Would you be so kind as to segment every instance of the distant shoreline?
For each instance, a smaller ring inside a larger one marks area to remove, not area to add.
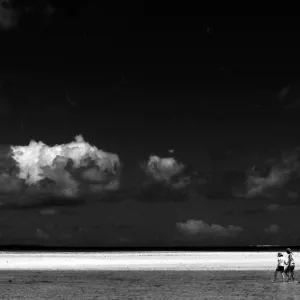
[[[176,247],[172,248],[170,247],[166,248],[162,247],[80,247],[76,246],[62,247],[51,246],[37,245],[7,245],[3,246],[0,246],[0,252],[33,252],[37,251],[46,252],[88,252],[101,252],[106,253],[113,252],[117,253],[126,252],[157,252],[162,253],[173,252],[171,253],[189,252],[193,253],[194,252],[276,252],[285,251],[286,248],[292,248],[293,252],[300,251],[300,246],[287,245],[275,246],[263,246],[237,247]]]

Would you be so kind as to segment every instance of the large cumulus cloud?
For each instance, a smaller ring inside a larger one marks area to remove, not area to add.
[[[75,137],[75,141],[68,144],[56,145],[51,147],[41,142],[31,141],[28,146],[12,146],[11,151],[12,157],[18,169],[18,171],[13,179],[6,173],[1,176],[2,181],[10,181],[10,189],[17,185],[20,180],[28,186],[34,186],[36,191],[46,191],[51,192],[65,196],[77,196],[82,192],[82,187],[85,187],[87,192],[100,191],[118,189],[119,185],[119,177],[121,169],[121,164],[119,158],[116,154],[108,153],[98,149],[85,141],[81,135]]]

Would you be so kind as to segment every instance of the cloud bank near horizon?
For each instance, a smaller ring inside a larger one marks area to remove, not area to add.
[[[65,197],[76,197],[86,193],[100,193],[106,191],[118,191],[121,187],[122,163],[118,155],[101,150],[85,141],[82,135],[77,135],[74,141],[66,144],[50,146],[33,140],[26,146],[10,146],[11,158],[2,157],[1,164],[4,160],[11,161],[12,167],[0,166],[2,170],[0,177],[0,191],[6,193],[28,191],[38,193],[42,192]],[[206,178],[199,176],[197,172],[192,172],[183,164],[172,157],[162,158],[152,154],[145,163],[140,164],[140,168],[147,178],[146,183],[157,184],[176,191],[195,185],[202,186],[208,183]],[[245,169],[246,180],[243,187],[245,192],[240,193],[240,196],[249,199],[262,195],[273,188],[282,187],[292,179],[295,174],[299,175],[300,166],[299,159],[299,148],[281,157],[281,161],[273,162],[267,175],[262,175],[258,172],[248,173]],[[267,209],[272,211],[277,209],[277,203]],[[293,198],[299,196],[292,194]]]
[[[191,236],[200,235],[198,236],[217,238],[235,237],[239,235],[239,234],[243,232],[243,228],[239,226],[229,225],[228,227],[224,227],[218,224],[213,224],[209,225],[201,220],[199,220],[190,219],[185,222],[180,222],[176,224],[177,229],[184,234]]]

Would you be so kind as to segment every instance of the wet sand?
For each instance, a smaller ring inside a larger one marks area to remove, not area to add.
[[[234,253],[230,252],[220,253],[182,253],[154,254],[148,253],[122,254],[68,254],[60,255],[35,253],[23,255],[14,253],[9,254],[1,253],[0,289],[1,299],[103,299],[129,299],[154,300],[167,299],[171,300],[186,299],[300,299],[300,285],[296,281],[292,283],[271,282],[274,268],[274,253]],[[5,267],[5,258],[8,263],[9,267]],[[61,264],[59,269],[59,260]]]

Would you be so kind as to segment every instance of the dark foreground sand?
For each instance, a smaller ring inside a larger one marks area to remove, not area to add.
[[[172,271],[167,271],[0,271],[0,299],[65,299],[83,299],[87,300],[92,299],[111,300],[116,299],[125,300],[129,299],[156,300],[164,299],[168,300],[187,299],[220,299],[224,300],[243,299],[294,299],[300,299],[300,283],[271,283],[272,272],[268,271]]]

